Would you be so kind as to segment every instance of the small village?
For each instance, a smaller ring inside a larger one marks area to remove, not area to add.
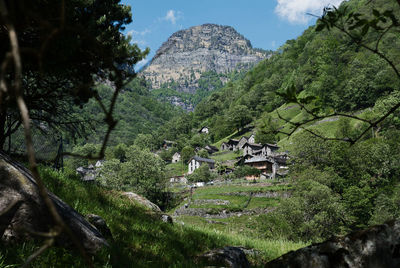
[[[186,173],[176,175],[170,178],[169,182],[172,183],[188,184],[188,175],[192,174],[203,165],[208,166],[209,170],[220,176],[234,172],[236,168],[243,166],[248,166],[258,170],[255,174],[248,174],[245,176],[246,180],[251,181],[274,179],[285,176],[288,171],[288,162],[289,156],[287,152],[281,152],[278,145],[274,144],[265,144],[255,143],[255,136],[253,133],[249,136],[243,136],[238,139],[231,139],[221,144],[219,149],[215,146],[211,145],[207,145],[202,148],[195,148],[196,155],[192,156],[187,162],[183,163],[180,152],[173,153],[171,163],[180,163],[187,166]],[[213,159],[215,155],[223,155],[231,152],[236,152],[235,158],[223,161]],[[175,142],[171,141],[164,141],[163,145],[163,149],[168,150],[175,146]],[[210,131],[208,127],[203,127],[198,131],[204,135],[208,135]],[[209,158],[202,157],[196,154],[201,150],[205,150],[208,154]],[[205,182],[195,182],[194,187],[203,186]]]

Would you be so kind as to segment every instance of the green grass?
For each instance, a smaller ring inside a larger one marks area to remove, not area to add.
[[[289,251],[295,250],[307,246],[307,243],[298,242],[294,242],[283,239],[270,240],[257,238],[245,231],[245,230],[251,230],[251,225],[250,228],[243,228],[245,223],[250,224],[254,223],[247,216],[235,217],[235,219],[239,223],[235,225],[212,224],[208,223],[203,219],[199,217],[182,217],[179,219],[184,220],[184,223],[195,230],[201,231],[210,235],[214,235],[222,239],[229,237],[229,245],[240,246],[255,249],[261,253],[255,257],[248,256],[254,265],[259,266],[263,266],[264,263],[280,256]],[[223,220],[214,220],[217,222],[226,222],[227,218]],[[258,217],[254,217],[255,221]],[[232,222],[232,219],[228,220]]]
[[[183,175],[183,174],[187,172],[187,165],[181,162],[177,162],[179,163],[171,163],[167,165],[166,164],[165,171],[168,178],[170,177]]]
[[[241,192],[258,192],[281,191],[285,191],[291,189],[291,185],[283,184],[276,184],[269,186],[262,186],[258,184],[254,184],[248,183],[250,184],[235,185],[231,185],[211,186],[199,188],[198,187],[195,191],[196,195],[201,196],[212,194],[228,193]]]
[[[291,189],[291,185],[275,183],[247,183],[243,182],[240,184],[230,184],[219,186],[209,186],[198,188],[193,191],[189,205],[190,208],[200,208],[205,209],[211,214],[217,214],[223,211],[228,212],[237,212],[226,218],[220,218],[216,216],[209,218],[205,218],[197,216],[180,215],[177,220],[184,222],[186,226],[196,226],[197,229],[203,229],[209,232],[215,233],[232,237],[233,244],[238,244],[245,245],[252,248],[256,248],[260,252],[260,256],[256,257],[253,261],[256,265],[277,257],[285,250],[294,250],[297,246],[300,247],[306,245],[302,243],[294,243],[284,240],[263,240],[264,232],[263,220],[261,220],[262,214],[248,215],[248,211],[255,210],[259,213],[264,213],[264,208],[272,209],[278,205],[281,199],[279,198],[256,197],[250,194],[253,193],[281,191],[287,191]],[[197,201],[215,199],[230,201],[228,204],[202,203]],[[186,199],[181,205],[189,202]],[[240,193],[245,195],[235,195],[235,193]]]
[[[234,160],[242,154],[242,152],[240,151],[223,151],[221,152],[217,152],[210,156],[210,158],[215,160],[218,161],[223,162],[229,160]]]
[[[103,188],[93,184],[86,184],[70,176],[47,169],[41,169],[41,174],[48,188],[66,202],[83,214],[94,213],[104,218],[111,230],[115,241],[109,241],[110,248],[105,249],[94,257],[95,267],[197,267],[193,261],[195,257],[211,249],[229,245],[249,247],[261,251],[262,255],[254,259],[254,263],[262,263],[286,252],[300,247],[304,244],[278,240],[274,241],[264,241],[239,235],[239,231],[235,233],[223,232],[205,227],[196,227],[189,224],[183,226],[176,223],[172,225],[163,222],[156,216],[144,208],[123,196],[119,192]],[[30,267],[85,267],[84,262],[77,252],[57,247],[53,247],[42,254]],[[15,265],[20,266],[28,256],[38,249],[40,242],[31,242],[12,246],[0,245],[0,263],[4,268],[8,265]]]

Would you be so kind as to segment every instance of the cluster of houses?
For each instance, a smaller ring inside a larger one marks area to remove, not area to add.
[[[275,144],[263,144],[255,143],[255,137],[253,133],[250,137],[243,136],[239,140],[235,139],[231,139],[227,142],[222,143],[221,150],[231,150],[233,151],[242,150],[243,152],[242,156],[238,157],[238,164],[242,164],[250,166],[260,170],[261,174],[259,177],[264,178],[274,178],[277,176],[282,176],[286,174],[288,169],[287,166],[288,154],[286,153],[278,152],[279,147]],[[254,175],[252,176],[247,176],[246,179],[254,179],[257,177]]]
[[[245,165],[253,167],[260,170],[260,175],[255,175],[247,176],[246,179],[267,178],[275,178],[278,176],[285,176],[288,170],[287,164],[288,154],[286,153],[278,152],[279,148],[276,144],[263,144],[255,143],[255,137],[253,133],[250,137],[244,136],[239,139],[231,139],[227,142],[222,143],[220,149],[222,151],[235,151],[242,150],[243,154],[236,159],[236,165]],[[215,169],[215,160],[211,159],[194,156],[188,162],[188,174],[191,174],[203,164],[208,165],[210,169]],[[196,148],[196,152],[204,148],[210,155],[220,150],[214,146],[208,145],[203,148]],[[172,163],[178,163],[181,159],[180,155],[177,151],[172,158]],[[204,127],[198,132],[201,133],[208,134],[209,132],[208,127]],[[172,146],[172,142],[169,142],[167,146],[171,144]],[[181,181],[182,178],[175,178]]]

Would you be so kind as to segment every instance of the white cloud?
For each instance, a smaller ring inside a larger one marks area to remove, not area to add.
[[[151,32],[149,29],[144,29],[146,30],[140,31],[132,30],[128,31],[127,35],[134,37],[139,36],[143,36]]]
[[[135,70],[137,71],[139,70],[149,62],[149,60],[147,59],[142,59],[142,60],[138,62],[135,66]]]
[[[136,44],[140,46],[144,47],[149,44],[147,42],[147,41],[142,38],[147,34],[151,32],[149,29],[146,29],[142,31],[131,30],[127,32],[127,36],[129,36],[131,37],[131,41],[129,41],[133,44]]]
[[[182,12],[173,10],[168,10],[166,14],[163,18],[160,19],[167,21],[168,21],[175,25],[178,20],[182,18]]]
[[[343,0],[277,0],[277,5],[275,9],[276,14],[292,23],[301,23],[306,24],[312,17],[306,13],[310,13],[316,15],[321,15],[322,11],[325,6],[334,6],[338,7]]]

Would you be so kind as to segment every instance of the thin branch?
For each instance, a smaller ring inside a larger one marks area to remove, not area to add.
[[[38,171],[33,145],[33,142],[31,133],[29,113],[28,109],[23,97],[22,86],[22,66],[17,35],[14,25],[11,22],[8,17],[8,11],[6,6],[4,0],[0,0],[0,13],[9,31],[9,37],[14,64],[15,74],[14,89],[17,103],[21,116],[23,124],[28,158],[31,171],[34,178],[37,184],[39,192],[50,213],[58,226],[63,230],[65,230],[73,242],[78,248],[80,252],[87,262],[90,267],[94,267],[91,260],[87,255],[82,245],[71,230],[65,223],[59,214],[54,204],[50,198]],[[54,238],[47,240],[47,241],[39,250],[29,257],[23,267],[27,267],[31,261],[37,257],[54,243]]]

